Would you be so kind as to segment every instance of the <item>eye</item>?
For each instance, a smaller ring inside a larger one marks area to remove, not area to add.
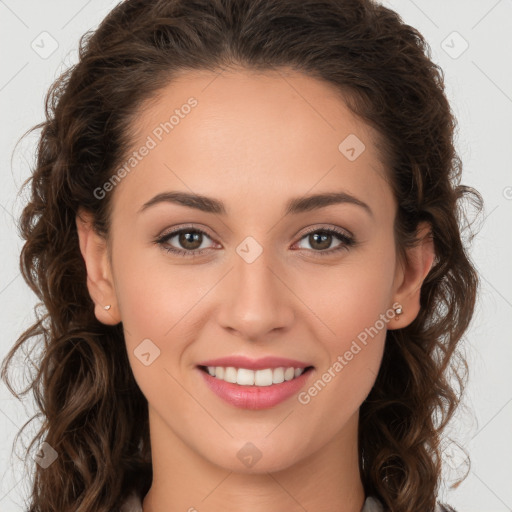
[[[311,248],[310,251],[316,252],[315,256],[327,256],[342,250],[348,250],[348,248],[356,244],[354,237],[343,231],[335,228],[314,228],[306,233],[300,240],[305,240],[309,243]],[[332,243],[337,239],[340,242],[334,248],[330,248]]]
[[[180,256],[191,257],[198,256],[204,253],[209,247],[204,246],[205,239],[211,239],[206,232],[197,228],[182,228],[163,235],[157,238],[155,242],[160,245],[163,250]],[[170,243],[173,239],[177,239],[173,242],[179,246],[177,247],[171,243]]]

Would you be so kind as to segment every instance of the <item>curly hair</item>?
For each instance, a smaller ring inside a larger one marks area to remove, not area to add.
[[[111,194],[99,199],[91,192],[107,181],[126,157],[133,141],[133,122],[144,103],[154,97],[179,74],[191,70],[218,71],[229,67],[263,71],[290,68],[334,86],[351,110],[380,134],[390,184],[399,206],[395,220],[395,242],[401,253],[415,244],[418,224],[423,221],[430,223],[436,256],[421,290],[419,315],[405,328],[388,331],[382,363],[374,387],[360,408],[359,440],[361,477],[366,494],[376,496],[390,512],[433,511],[442,471],[442,434],[461,400],[469,372],[459,344],[472,319],[479,281],[464,241],[465,199],[481,210],[483,200],[476,190],[460,184],[462,164],[454,146],[456,122],[445,94],[443,71],[431,61],[430,48],[422,35],[395,12],[371,0],[126,0],[117,5],[96,29],[81,36],[78,62],[59,76],[45,97],[45,121],[28,130],[41,130],[34,169],[24,186],[31,185],[31,196],[21,215],[19,228],[24,244],[19,258],[22,275],[40,301],[35,311],[37,321],[20,336],[3,361],[1,376],[17,398],[31,390],[44,421],[27,450],[44,439],[59,455],[47,469],[36,465],[29,512],[112,512],[134,488],[142,497],[151,487],[152,474],[147,401],[135,381],[126,352],[122,323],[111,327],[98,322],[86,284],[87,272],[80,250],[75,218],[80,207],[92,212],[96,231],[108,238],[111,217]],[[28,387],[18,395],[9,383],[8,372],[15,354],[31,340],[44,343]]]

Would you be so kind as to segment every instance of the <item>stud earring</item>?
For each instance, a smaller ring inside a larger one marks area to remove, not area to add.
[[[105,310],[109,310],[111,307],[110,303],[109,305],[104,306],[104,308]]]
[[[395,320],[398,320],[400,315],[402,314],[403,310],[401,306],[396,306],[398,307],[394,308],[395,318]]]

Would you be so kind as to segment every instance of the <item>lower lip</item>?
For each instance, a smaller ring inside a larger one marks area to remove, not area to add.
[[[210,389],[218,396],[237,408],[257,410],[270,408],[284,401],[300,391],[312,372],[312,368],[298,377],[291,380],[269,386],[245,386],[227,382],[223,380],[213,377],[201,369],[197,369],[202,375]]]

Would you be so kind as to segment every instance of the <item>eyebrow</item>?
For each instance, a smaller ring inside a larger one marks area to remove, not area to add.
[[[311,211],[335,204],[352,204],[363,208],[370,216],[374,216],[370,207],[363,201],[346,192],[331,192],[295,198],[288,201],[285,208],[285,215],[292,214],[297,214]],[[142,205],[138,213],[140,213],[155,205],[162,203],[172,203],[196,209],[204,212],[217,214],[226,215],[227,213],[224,203],[220,200],[201,195],[184,192],[172,191],[158,194]]]

